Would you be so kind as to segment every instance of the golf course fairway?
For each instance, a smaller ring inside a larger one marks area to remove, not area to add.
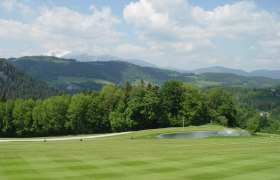
[[[163,179],[248,179],[275,180],[280,179],[280,136],[272,134],[258,134],[255,136],[231,137],[212,137],[197,139],[159,139],[155,136],[164,133],[184,132],[215,130],[220,130],[225,127],[210,125],[203,126],[192,126],[183,128],[171,128],[139,131],[117,136],[78,140],[35,142],[4,142],[0,143],[0,179],[24,179],[28,180],[35,179],[76,179],[80,180],[85,179],[144,179],[146,180]]]

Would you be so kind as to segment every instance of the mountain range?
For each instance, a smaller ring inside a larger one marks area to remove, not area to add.
[[[198,73],[230,73],[239,75],[244,76],[250,77],[254,76],[259,77],[266,77],[276,79],[280,79],[280,70],[268,70],[262,69],[249,72],[243,71],[245,70],[237,69],[233,69],[220,66],[213,66],[215,67],[202,68],[191,71],[187,71],[189,72]]]
[[[200,87],[215,85],[246,87],[268,87],[280,84],[280,79],[274,79],[262,77],[247,77],[230,73],[185,73],[157,68],[149,67],[143,67],[123,61],[99,61],[83,62],[72,59],[67,59],[48,56],[26,56],[28,57],[14,58],[6,60],[19,69],[37,78],[46,82],[52,86],[60,90],[71,93],[77,92],[81,90],[93,89],[97,90],[106,84],[113,83],[118,85],[122,85],[127,81],[133,83],[137,83],[141,80],[155,84],[161,85],[164,81],[172,79],[193,83]]]
[[[144,60],[136,59],[126,59],[115,56],[109,55],[92,55],[85,53],[81,54],[77,54],[70,52],[72,51],[64,50],[55,50],[44,53],[45,56],[54,56],[59,58],[72,59],[83,62],[102,61],[123,61],[137,65],[143,67],[149,67],[156,68],[167,69],[184,73],[230,73],[249,77],[253,76],[260,77],[266,77],[276,79],[280,79],[280,70],[270,70],[262,69],[249,72],[239,69],[234,69],[221,66],[216,66],[204,68],[201,68],[193,70],[184,70],[175,68],[167,67],[164,68],[157,65],[155,65]]]
[[[126,59],[115,56],[104,54],[106,55],[91,55],[87,53],[77,54],[71,52],[71,51],[66,50],[62,50],[56,49],[58,50],[53,50],[45,53],[42,55],[47,56],[51,56],[61,58],[70,59],[74,59],[81,62],[103,61],[123,61],[137,65],[143,67],[152,67],[157,68],[157,66],[151,63],[149,63],[143,60],[137,59]]]

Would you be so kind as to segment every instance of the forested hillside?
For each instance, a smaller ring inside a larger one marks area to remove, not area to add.
[[[227,89],[234,98],[239,107],[242,107],[248,111],[248,109],[253,110],[259,112],[259,116],[260,114],[264,120],[272,124],[280,122],[280,85],[277,86],[268,88],[231,88]],[[268,131],[269,132],[274,130],[268,129],[263,129],[264,132]],[[275,126],[269,126],[270,128]]]
[[[53,89],[49,87],[46,83],[40,80],[36,79],[25,73],[18,70],[9,64],[3,59],[0,59],[0,94],[1,98],[7,99],[8,98],[14,98],[18,97],[23,98],[44,98],[55,95],[57,92]]]
[[[38,78],[63,91],[70,93],[75,93],[84,90],[92,89],[93,90],[100,90],[104,85],[112,83],[123,86],[127,80],[133,84],[138,82],[142,79],[151,83],[160,85],[167,80],[174,79],[186,82],[191,82],[195,84],[199,87],[202,87],[211,85],[215,85],[246,87],[269,87],[275,85],[280,84],[280,80],[260,77],[246,77],[233,74],[207,73],[203,74],[181,73],[174,71],[160,69],[147,67],[142,67],[125,62],[119,61],[97,62],[78,62],[75,60],[63,59],[54,57],[38,56],[34,56],[30,57],[23,57],[15,59],[9,59],[9,62],[18,68],[29,73]]]
[[[73,95],[64,95],[52,97],[45,100],[21,99],[17,99],[0,102],[0,132],[1,136],[12,137],[44,136],[51,135],[55,135],[76,134],[126,131],[164,127],[190,125],[200,125],[209,123],[220,124],[231,127],[237,127],[248,128],[252,134],[258,131],[263,131],[276,133],[280,133],[280,121],[261,117],[258,110],[248,107],[237,102],[236,96],[232,95],[229,90],[221,87],[208,88],[201,91],[194,85],[173,80],[169,80],[164,82],[160,89],[157,85],[146,84],[143,80],[136,85],[131,85],[128,81],[122,88],[112,84],[104,86],[99,92],[93,92],[81,93]]]

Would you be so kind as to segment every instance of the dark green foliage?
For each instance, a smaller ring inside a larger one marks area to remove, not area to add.
[[[129,102],[128,101],[128,106],[125,112],[126,118],[127,119],[131,122],[132,122],[132,129],[136,129],[157,128],[163,125],[164,125],[163,120],[163,116],[165,112],[163,110],[160,99],[159,95],[155,92],[149,90],[142,86],[137,86],[139,87],[134,87],[131,92],[131,96]]]
[[[68,108],[67,115],[68,122],[65,124],[67,124],[67,128],[71,130],[70,131],[77,133],[81,133],[86,132],[86,131],[88,127],[86,120],[87,115],[87,111],[90,101],[89,96],[85,96],[85,95],[81,93],[72,96],[71,101]]]
[[[246,127],[246,121],[252,117],[260,116],[260,124],[256,131],[275,133],[279,133],[278,129],[280,129],[279,123],[280,121],[280,86],[278,86],[267,88],[229,88],[228,90],[232,96],[233,96],[238,107],[237,116],[238,116],[237,120],[238,120],[237,126],[244,128]]]
[[[34,98],[38,99],[39,98],[44,98],[55,95],[57,92],[53,89],[49,88],[47,84],[28,75],[18,70],[9,64],[3,59],[0,59],[0,102],[6,100],[4,99],[13,98]]]
[[[32,130],[29,128],[32,127],[33,122],[32,117],[32,111],[34,107],[35,103],[34,100],[31,99],[27,100],[17,99],[15,102],[15,106],[13,110],[13,124],[15,128],[15,135],[19,137],[30,136],[32,136]]]
[[[56,93],[45,84],[17,70],[3,60],[0,60],[0,135],[4,137],[17,136],[21,137],[72,134],[81,133],[95,133],[115,131],[125,131],[172,126],[193,125],[199,125],[209,123],[221,124],[225,126],[247,128],[253,133],[258,131],[280,133],[280,85],[270,88],[242,88],[246,87],[265,87],[280,81],[267,78],[246,77],[230,74],[216,74],[212,73],[204,74],[184,74],[176,72],[151,68],[144,68],[120,61],[110,62],[90,62],[84,63],[71,60],[40,56],[38,57],[24,57],[16,59],[8,59],[12,64],[49,83],[67,92],[82,92],[72,96],[66,95],[62,92],[60,96],[51,97],[45,100],[33,100],[50,96]],[[183,82],[193,82],[197,84],[218,84],[225,85],[228,87],[209,87],[199,90],[196,86]],[[90,89],[102,89],[94,94]],[[123,85],[122,89],[114,84]],[[32,98],[25,100],[17,98]],[[163,84],[160,88],[156,84]],[[230,86],[240,86],[239,88]]]
[[[183,102],[184,98],[184,90],[183,83],[179,81],[171,80],[170,81],[166,81],[162,86],[160,91],[162,99],[162,104],[165,110],[170,116],[175,118],[179,113],[180,109],[182,109],[182,107],[181,103]]]
[[[246,97],[243,91],[219,87],[206,88],[201,91],[194,85],[185,83],[175,80],[170,80],[165,82],[161,88],[155,85],[141,81],[136,85],[132,85],[128,82],[121,88],[115,85],[111,84],[104,86],[99,92],[84,92],[70,96],[63,94],[43,100],[25,99],[5,99],[0,102],[0,135],[4,137],[21,137],[38,136],[59,135],[89,133],[101,133],[115,131],[126,131],[174,126],[200,125],[210,123],[220,124],[225,126],[246,128],[253,134],[259,131],[264,132],[269,132],[280,133],[280,123],[278,119],[272,119],[272,113],[278,113],[273,111],[263,113],[260,117],[260,111],[250,104],[253,102],[259,102],[258,98],[266,99],[270,96],[277,100],[267,104],[270,101],[265,101],[265,106],[262,105],[258,107],[272,106],[273,110],[277,110],[279,102],[277,101],[278,95],[278,89],[271,91],[273,94],[263,98],[263,93],[270,92],[263,89],[255,90],[243,90],[251,96]],[[243,102],[246,98],[247,103]]]
[[[66,118],[69,102],[70,104],[70,98],[67,96],[55,96],[57,97],[53,97],[46,100],[42,103],[44,115],[43,113],[42,125],[43,123],[42,132],[43,132],[47,134],[55,135],[62,134],[66,134],[66,130],[65,125],[67,118]]]
[[[15,128],[13,122],[13,110],[15,105],[15,101],[11,100],[8,100],[8,101],[4,103],[0,103],[0,113],[1,117],[0,118],[0,124],[1,130],[0,128],[1,134],[1,136],[6,137],[10,137],[15,135]]]
[[[126,81],[135,82],[140,79],[144,79],[152,81],[152,82],[161,83],[165,80],[172,78],[171,74],[178,74],[175,76],[182,76],[179,72],[168,71],[151,68],[144,68],[131,64],[124,62],[119,61],[99,62],[79,62],[72,60],[68,60],[51,57],[37,56],[31,57],[26,57],[15,59],[8,60],[15,66],[22,70],[26,71],[34,76],[51,84],[58,88],[67,92],[78,92],[82,89],[93,89],[98,90],[104,85],[108,82],[123,85]],[[77,87],[76,89],[71,88],[71,86]],[[77,77],[79,79],[77,82]]]
[[[187,73],[181,73],[174,71],[160,69],[147,67],[142,67],[128,63],[119,61],[99,62],[78,62],[74,60],[70,60],[52,57],[36,56],[29,57],[25,57],[10,59],[8,61],[15,66],[20,69],[27,72],[37,78],[43,80],[60,90],[69,93],[76,93],[82,90],[89,90],[87,89],[100,90],[105,84],[112,83],[119,85],[124,85],[128,81],[134,84],[141,80],[148,81],[152,83],[161,85],[165,81],[174,79],[185,82],[191,82],[201,87],[212,85],[220,85],[232,87],[269,87],[280,83],[280,79],[274,79],[258,77],[246,77],[234,74],[218,73],[197,74]]]
[[[92,133],[96,133],[109,132],[110,130],[109,113],[107,113],[105,108],[103,106],[99,106],[101,102],[99,97],[97,96],[91,96],[90,98],[90,102],[88,106],[86,117],[87,127],[86,125],[87,131],[84,132]]]
[[[212,117],[212,121],[219,123],[225,124],[232,127],[236,125],[236,118],[237,110],[235,106],[234,105],[233,99],[225,89],[221,88],[211,88],[206,91],[205,94],[208,104],[209,112]]]

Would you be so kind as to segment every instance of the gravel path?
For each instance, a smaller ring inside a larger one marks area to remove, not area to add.
[[[0,142],[40,142],[53,141],[57,141],[74,140],[78,140],[89,139],[98,138],[114,136],[127,134],[131,132],[121,132],[123,133],[119,133],[103,134],[99,135],[85,136],[66,137],[62,138],[47,138],[49,137],[43,138],[36,138],[32,139],[32,138],[28,139],[22,138],[23,139],[16,138],[18,139],[0,139]]]

